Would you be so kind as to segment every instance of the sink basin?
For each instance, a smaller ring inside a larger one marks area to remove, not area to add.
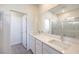
[[[48,42],[56,46],[57,47],[63,49],[61,48],[66,49],[71,46],[69,45],[71,44],[64,42],[55,40],[52,40],[48,41]]]

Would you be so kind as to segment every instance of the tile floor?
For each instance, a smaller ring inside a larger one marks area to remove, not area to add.
[[[26,51],[28,50],[22,46],[24,45],[20,44],[15,45],[11,46],[11,54],[33,54],[31,50]]]

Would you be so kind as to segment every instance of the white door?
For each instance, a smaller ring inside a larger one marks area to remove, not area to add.
[[[15,12],[11,12],[11,45],[13,45],[17,44],[22,43],[22,17],[23,15],[19,13]]]
[[[25,48],[27,47],[27,43],[26,45],[27,41],[27,20],[26,22],[27,18],[26,20],[26,15],[23,16],[22,25],[22,31],[23,37],[22,35],[23,39],[22,37],[22,43]]]

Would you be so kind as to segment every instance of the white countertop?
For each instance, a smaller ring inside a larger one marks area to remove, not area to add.
[[[67,53],[67,54],[69,53],[69,54],[72,54],[72,53],[79,53],[79,46],[78,46],[78,43],[77,44],[73,44],[71,42],[69,42],[67,40],[68,44],[64,44],[63,42],[60,41],[62,39],[58,36],[53,35],[52,37],[44,33],[41,33],[41,34],[30,34],[37,39],[40,40],[42,42],[48,45],[48,46],[50,46],[51,48],[53,48],[59,51],[59,52],[64,53],[64,54]],[[55,42],[52,41],[54,40]],[[53,43],[52,43],[53,42]]]

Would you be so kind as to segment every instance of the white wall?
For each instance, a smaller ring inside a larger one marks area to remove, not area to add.
[[[2,53],[2,51],[3,45],[2,47],[3,43],[3,39],[2,41],[3,37],[3,32],[2,21],[3,23],[2,18],[3,20],[2,15],[3,15],[1,11],[0,12],[0,53]]]
[[[9,38],[10,34],[10,25],[9,20],[10,22],[10,16],[8,11],[3,11],[5,10],[1,11],[0,9],[0,12],[2,12],[1,16],[2,14],[1,19],[2,17],[2,30],[0,34],[1,34],[2,38],[0,36],[0,49],[3,49],[1,50],[0,51],[0,53],[7,53],[9,50],[9,42],[10,36]],[[1,24],[0,23],[0,25],[1,25]]]

